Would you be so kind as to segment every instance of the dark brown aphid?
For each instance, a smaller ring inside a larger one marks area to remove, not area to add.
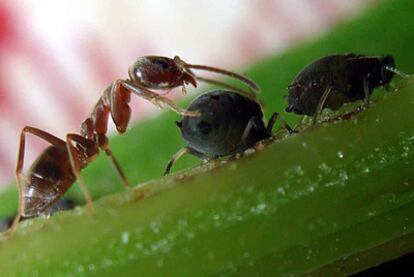
[[[285,111],[303,115],[315,116],[315,121],[323,108],[329,108],[335,110],[339,108],[345,103],[364,99],[368,102],[374,88],[386,85],[390,82],[394,75],[394,73],[403,74],[395,69],[394,59],[391,55],[379,56],[370,56],[350,54],[342,54],[338,55],[332,55],[323,57],[313,62],[300,71],[288,88],[288,106]]]
[[[21,133],[16,173],[19,192],[19,211],[6,235],[10,236],[13,234],[21,217],[34,217],[43,213],[64,195],[73,183],[77,180],[85,196],[89,211],[93,211],[92,200],[80,173],[82,169],[95,159],[101,150],[110,158],[114,167],[125,187],[129,189],[129,185],[118,163],[110,150],[106,133],[110,114],[119,133],[125,133],[130,120],[131,110],[129,106],[131,92],[161,107],[165,106],[180,114],[186,116],[197,116],[200,112],[183,110],[171,100],[158,94],[150,89],[164,90],[182,86],[188,83],[196,85],[196,79],[229,87],[233,87],[222,82],[199,77],[193,74],[191,69],[197,69],[214,72],[235,78],[245,83],[254,90],[259,90],[256,84],[244,76],[232,72],[217,68],[200,65],[189,65],[177,57],[173,59],[155,56],[141,57],[132,64],[129,70],[130,78],[125,80],[119,79],[115,81],[105,90],[95,106],[90,116],[82,123],[81,134],[66,134],[66,140],[62,140],[49,133],[33,127],[26,126]],[[23,171],[26,136],[27,132],[46,141],[52,145],[43,151],[29,169],[27,176],[23,176]],[[245,93],[241,89],[239,93]]]
[[[280,114],[274,112],[266,127],[263,121],[263,115],[261,107],[259,103],[251,98],[233,91],[225,90],[213,90],[199,96],[192,101],[187,109],[190,111],[199,111],[201,116],[195,117],[184,116],[181,121],[176,123],[187,146],[178,151],[171,159],[168,163],[164,175],[168,174],[174,162],[179,158],[186,153],[192,154],[204,160],[209,160],[221,157],[234,155],[242,152],[251,147],[259,141],[268,138],[272,135],[272,127]],[[281,120],[284,127],[290,132],[293,130],[282,120]]]

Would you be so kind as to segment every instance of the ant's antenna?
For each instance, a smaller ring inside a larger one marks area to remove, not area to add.
[[[174,61],[181,66],[187,69],[195,69],[208,71],[231,77],[240,81],[244,83],[257,93],[261,91],[259,87],[255,82],[248,78],[242,75],[233,72],[218,68],[203,65],[191,64],[186,63],[177,56],[175,58],[174,56]]]

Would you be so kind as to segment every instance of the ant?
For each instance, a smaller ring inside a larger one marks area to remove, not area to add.
[[[137,59],[129,68],[129,79],[118,79],[105,89],[94,108],[90,116],[82,123],[80,134],[71,133],[66,135],[66,140],[62,140],[47,132],[30,126],[24,127],[21,132],[16,170],[16,174],[19,194],[19,210],[11,226],[6,232],[6,236],[13,236],[21,217],[34,217],[43,213],[64,195],[73,183],[77,180],[85,197],[88,209],[93,214],[92,198],[79,172],[96,158],[101,150],[109,157],[126,190],[130,187],[122,170],[109,147],[109,142],[106,135],[108,122],[110,114],[118,133],[124,133],[130,120],[131,110],[129,106],[130,96],[133,93],[151,102],[160,108],[167,107],[181,115],[190,117],[199,116],[199,111],[188,111],[176,105],[173,101],[158,94],[152,90],[169,90],[181,86],[185,93],[185,84],[197,85],[197,80],[232,88],[232,86],[222,82],[197,76],[190,69],[195,69],[213,72],[231,77],[243,82],[253,90],[259,92],[259,88],[253,81],[242,75],[222,69],[208,66],[187,64],[178,57],[171,58],[156,56],[146,56]],[[23,172],[26,134],[31,134],[40,138],[51,144],[40,155],[30,167],[27,176],[23,176]],[[241,89],[238,93],[246,93]]]
[[[287,98],[288,102],[287,112],[293,112],[297,114],[304,115],[314,116],[313,122],[316,123],[318,117],[325,107],[333,110],[337,110],[345,103],[363,99],[368,106],[370,96],[374,88],[387,85],[390,83],[394,75],[397,74],[403,77],[409,76],[396,69],[394,59],[391,55],[377,56],[372,56],[349,54],[337,54],[323,57],[314,61],[301,70],[294,79],[291,85],[288,86],[288,94]]]
[[[263,114],[261,106],[258,102],[251,98],[234,91],[224,90],[214,90],[203,94],[194,99],[187,108],[188,111],[199,111],[201,116],[195,117],[184,116],[181,121],[176,123],[187,146],[179,150],[169,161],[164,172],[164,176],[169,173],[174,162],[187,153],[194,155],[201,159],[206,161],[237,154],[253,146],[258,142],[272,136],[272,129],[278,117],[281,122],[283,127],[290,133],[294,132],[275,111],[265,127],[263,120]]]

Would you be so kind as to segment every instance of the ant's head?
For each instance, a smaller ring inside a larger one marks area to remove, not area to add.
[[[128,72],[129,74],[129,78],[135,83],[149,89],[171,89],[188,84],[196,85],[196,81],[192,73],[186,68],[186,64],[180,59],[177,56],[173,59],[167,57],[157,56],[145,56],[137,59],[130,67]]]

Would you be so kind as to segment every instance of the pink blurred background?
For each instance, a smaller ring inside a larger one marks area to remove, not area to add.
[[[129,64],[138,56],[149,55],[179,56],[188,62],[211,65],[230,69],[244,66],[268,55],[279,52],[287,47],[326,31],[332,25],[358,13],[369,5],[376,4],[376,0],[290,0],[258,1],[240,0],[164,1],[160,0],[122,1],[41,0],[13,1],[0,1],[0,188],[13,180],[17,153],[20,130],[27,125],[40,128],[62,138],[69,132],[78,132],[80,124],[89,114],[104,88],[114,79],[126,77]],[[158,111],[141,99],[132,99],[134,121]],[[32,139],[26,155],[30,161],[45,145]]]

